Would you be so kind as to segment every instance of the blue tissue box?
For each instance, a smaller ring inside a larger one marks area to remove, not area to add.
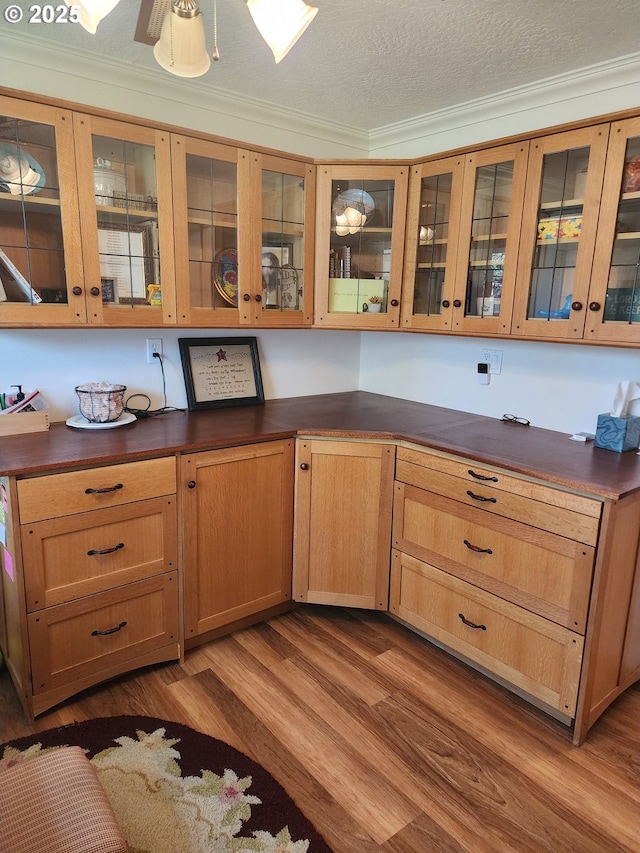
[[[597,420],[597,425],[594,446],[618,452],[638,449],[640,442],[640,416],[632,416],[623,418],[611,416],[610,414],[599,414]]]

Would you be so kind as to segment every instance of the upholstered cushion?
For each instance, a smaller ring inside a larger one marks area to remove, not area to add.
[[[8,853],[127,853],[128,845],[119,828],[109,801],[93,766],[79,747],[67,747],[47,752],[37,757],[19,762],[0,771],[0,852]]]

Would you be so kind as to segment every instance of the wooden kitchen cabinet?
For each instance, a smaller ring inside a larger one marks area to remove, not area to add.
[[[74,143],[72,113],[68,110],[0,96],[0,157],[7,165],[21,163],[28,184],[0,182],[0,321],[4,326],[29,326],[86,323],[86,312],[82,250],[78,238],[80,229],[75,160],[72,155]]]
[[[584,337],[591,342],[640,344],[640,117],[611,124],[594,260],[586,314]]]
[[[574,728],[574,743],[581,743],[589,727],[611,700],[637,678],[638,658],[633,590],[636,584],[640,498],[637,493],[615,503],[443,453],[405,446],[398,448],[395,488],[390,612],[523,695],[538,702]],[[636,531],[623,542],[624,524]]]
[[[315,269],[316,291],[315,325],[334,328],[355,328],[386,329],[399,327],[405,228],[409,167],[390,165],[318,165],[317,170],[316,240],[316,264]]]
[[[176,324],[176,304],[170,138],[169,132],[76,112],[73,116],[88,323],[116,327],[153,327]]]
[[[295,601],[387,610],[388,598],[392,490],[395,450],[393,444],[304,438],[297,441],[293,591]]]
[[[211,631],[291,601],[294,440],[283,440],[188,454],[180,459],[180,480],[183,506],[185,582],[185,634],[188,641],[200,637]]]
[[[36,715],[91,685],[146,664],[180,658],[182,645],[179,581],[175,458],[168,457],[17,479],[3,478],[2,487],[7,499],[9,541],[3,558],[11,562],[11,584],[4,580],[7,662],[28,715]]]

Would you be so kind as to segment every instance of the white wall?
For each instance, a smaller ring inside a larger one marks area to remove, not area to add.
[[[569,433],[582,431],[595,432],[597,415],[610,410],[618,383],[624,380],[640,381],[640,352],[601,347],[427,335],[399,332],[395,333],[363,333],[360,360],[360,389],[373,392],[494,417],[509,413],[528,418],[533,425]],[[490,377],[489,385],[479,385],[477,377],[477,368],[483,345],[503,352],[501,375]]]
[[[74,388],[80,383],[105,380],[127,385],[127,394],[144,393],[151,397],[151,409],[164,406],[162,371],[157,363],[146,364],[146,337],[162,337],[166,386],[166,405],[180,408],[186,407],[186,394],[177,338],[196,337],[257,336],[264,390],[267,399],[356,390],[359,382],[360,334],[355,332],[258,330],[254,331],[224,330],[131,330],[75,329],[70,331],[50,330],[0,330],[0,390],[8,392],[11,385],[21,384],[25,391],[40,390],[49,404],[52,421],[62,421],[78,412],[78,403]],[[140,398],[130,401],[133,408],[146,408],[146,402]]]

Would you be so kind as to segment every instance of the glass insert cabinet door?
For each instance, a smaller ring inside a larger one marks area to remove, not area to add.
[[[73,155],[73,126],[71,112],[3,97],[0,101],[0,321],[4,324],[69,324],[86,321],[86,317],[75,167]]]
[[[315,322],[320,325],[352,327],[357,326],[379,328],[399,326],[400,301],[409,168],[388,166],[319,166],[318,171],[317,231],[316,236],[316,300]]]
[[[464,182],[462,195],[456,277],[453,298],[453,330],[487,333],[506,333],[510,328],[515,285],[529,143],[515,143],[472,153],[465,158]]]
[[[315,168],[310,164],[259,154],[261,193],[260,291],[253,294],[255,320],[262,325],[310,325],[313,319],[313,233],[305,228],[305,224],[313,222],[315,199]]]
[[[464,166],[463,157],[455,157],[414,167],[410,176],[403,290],[402,326],[410,328],[439,329],[451,329],[456,251]]]
[[[118,326],[159,325],[176,322],[173,250],[170,145],[169,134],[144,127],[76,114],[74,124],[77,146],[78,177],[89,322]]]
[[[586,129],[558,134],[531,142],[517,284],[517,293],[512,332],[539,337],[582,337],[594,256],[599,207],[608,137],[608,124]]]
[[[611,127],[590,293],[586,315],[585,337],[595,341],[630,342],[640,343],[640,118],[614,123]]]
[[[239,324],[239,301],[244,262],[239,257],[238,230],[238,170],[243,168],[248,169],[248,153],[232,147],[174,134],[171,141],[174,190],[174,219],[178,321],[183,324],[233,327]]]

